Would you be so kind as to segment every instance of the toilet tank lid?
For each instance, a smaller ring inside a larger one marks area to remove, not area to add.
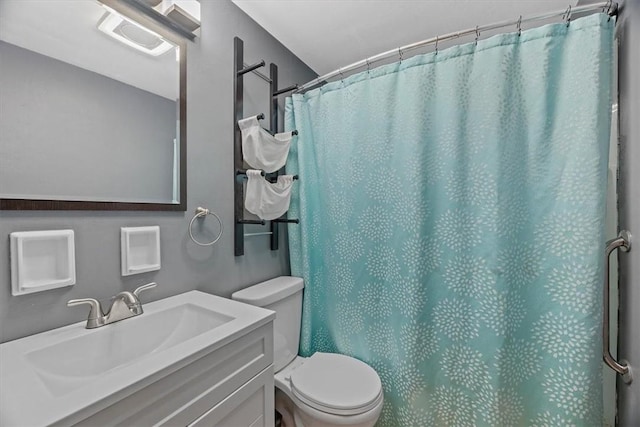
[[[262,307],[272,304],[277,301],[281,300],[303,289],[304,283],[302,278],[287,276],[281,276],[270,280],[257,284],[236,292],[232,294],[232,299],[242,302],[257,306]]]

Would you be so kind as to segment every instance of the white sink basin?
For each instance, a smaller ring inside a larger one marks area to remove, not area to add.
[[[49,425],[98,402],[150,376],[162,376],[162,372],[188,357],[212,346],[220,346],[270,321],[274,316],[273,312],[197,291],[193,291],[144,305],[144,314],[92,330],[85,329],[85,321],[0,345],[0,425]]]
[[[92,333],[73,337],[39,349],[26,353],[25,358],[33,367],[44,384],[52,394],[58,396],[72,391],[91,381],[96,377],[127,364],[133,363],[141,357],[174,346],[229,322],[235,318],[188,303],[128,319],[136,322],[121,321],[96,330]]]

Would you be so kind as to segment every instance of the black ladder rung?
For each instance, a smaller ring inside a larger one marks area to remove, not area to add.
[[[237,222],[239,224],[248,224],[265,225],[265,221],[263,220],[254,220],[238,219]]]
[[[294,84],[294,85],[278,90],[271,95],[274,97],[276,97],[282,94],[298,89],[298,84]]]
[[[272,222],[283,223],[292,223],[299,224],[299,219],[291,219],[283,218],[280,218],[272,220]]]
[[[247,66],[244,68],[237,71],[237,75],[242,75],[255,70],[257,69],[265,66],[265,62],[266,61],[262,60],[260,62],[252,65]]]

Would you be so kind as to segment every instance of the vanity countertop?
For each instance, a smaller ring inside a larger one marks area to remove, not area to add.
[[[144,314],[96,329],[85,329],[85,321],[5,343],[0,345],[0,426],[36,426],[66,424],[65,420],[91,415],[191,363],[204,355],[221,347],[273,320],[275,312],[198,291],[191,291],[144,305]]]

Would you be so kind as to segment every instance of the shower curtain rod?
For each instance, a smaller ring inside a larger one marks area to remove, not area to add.
[[[618,4],[614,1],[603,2],[574,7],[569,6],[567,9],[524,18],[521,15],[517,20],[505,21],[464,30],[439,36],[392,49],[376,55],[372,56],[335,70],[318,77],[300,86],[292,93],[301,93],[306,91],[313,87],[325,84],[327,80],[332,78],[365,66],[369,68],[372,63],[399,55],[401,61],[404,53],[427,45],[434,44],[437,52],[438,43],[459,38],[468,35],[476,35],[476,41],[481,32],[488,31],[511,26],[516,26],[516,30],[520,32],[522,23],[542,20],[560,16],[568,22],[570,22],[572,14],[577,13],[594,11],[600,9],[611,16],[617,15]]]

